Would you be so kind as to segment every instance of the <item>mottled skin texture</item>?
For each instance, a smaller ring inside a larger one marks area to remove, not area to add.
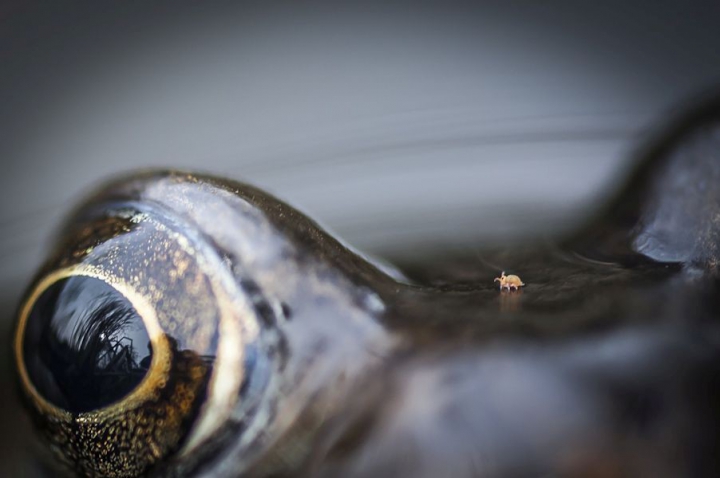
[[[238,319],[243,354],[257,358],[238,369],[244,382],[213,432],[194,444],[192,423],[185,427],[179,445],[152,462],[146,473],[153,476],[220,477],[251,476],[383,477],[648,476],[712,476],[720,466],[720,283],[717,266],[720,259],[720,102],[714,100],[670,128],[640,158],[639,165],[609,206],[568,238],[456,255],[429,256],[425,262],[399,265],[410,279],[399,281],[352,252],[296,210],[252,186],[207,176],[174,172],[152,172],[126,177],[105,186],[74,214],[44,275],[64,261],[85,260],[78,251],[95,245],[94,236],[144,238],[153,260],[152,290],[164,295],[169,277],[188,277],[177,272],[183,261],[154,247],[151,236],[135,236],[133,228],[96,216],[86,228],[72,229],[93,211],[117,210],[117,204],[141,205],[144,212],[172,218],[173,227],[187,237],[217,269],[199,268],[196,284],[221,276],[230,297],[219,308],[250,304]],[[511,293],[499,293],[492,278],[502,269],[517,271],[527,285]],[[177,316],[173,337],[192,342],[200,325],[192,314]],[[39,416],[38,426],[52,443],[58,433]],[[201,420],[212,408],[199,405],[191,420]],[[211,362],[218,369],[231,355]],[[75,469],[88,472],[83,460]],[[203,403],[215,396],[208,390]]]

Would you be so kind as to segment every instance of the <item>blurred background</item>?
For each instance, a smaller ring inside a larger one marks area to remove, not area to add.
[[[638,1],[503,1],[404,6],[366,3],[242,3],[135,1],[116,2],[5,0],[0,5],[0,239],[1,331],[6,336],[20,292],[41,260],[54,227],[84,192],[118,171],[152,167],[197,169],[252,182],[300,208],[356,247],[391,260],[408,260],[438,251],[465,250],[512,236],[535,237],[563,231],[602,203],[632,163],[633,153],[653,131],[689,99],[720,83],[720,2]],[[25,420],[18,412],[5,360],[0,379],[0,476],[28,476]]]

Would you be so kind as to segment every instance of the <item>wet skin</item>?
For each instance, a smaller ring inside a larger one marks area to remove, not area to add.
[[[51,472],[96,476],[315,476],[322,477],[709,476],[720,467],[720,282],[720,102],[712,101],[663,132],[607,208],[568,237],[541,243],[517,243],[467,256],[442,256],[402,266],[403,275],[357,255],[292,207],[249,185],[205,175],[170,171],[139,173],[104,185],[69,217],[50,256],[23,299],[16,326],[14,347],[19,386]],[[520,276],[526,285],[517,291],[500,291],[493,279],[502,271]]]

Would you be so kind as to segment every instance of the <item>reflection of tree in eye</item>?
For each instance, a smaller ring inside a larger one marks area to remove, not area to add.
[[[63,377],[56,382],[63,395],[79,410],[89,410],[123,396],[137,386],[149,369],[152,353],[142,320],[126,300],[113,294],[103,294],[89,304],[69,303],[67,309],[54,311],[59,316],[44,333],[47,347],[40,351],[42,359],[55,377]],[[147,342],[147,352],[141,350]]]
[[[119,373],[127,373],[139,367],[135,360],[136,354],[133,349],[133,341],[128,338],[117,339],[114,336],[104,340],[105,345],[99,355],[97,361],[97,368],[105,370],[108,374]]]
[[[135,349],[133,340],[126,335],[132,328],[137,319],[137,315],[133,309],[122,302],[107,297],[100,299],[103,303],[94,309],[88,318],[79,320],[71,335],[72,339],[69,346],[76,351],[81,362],[87,362],[95,373],[114,375],[141,372],[144,376],[145,370],[139,372],[138,354]]]

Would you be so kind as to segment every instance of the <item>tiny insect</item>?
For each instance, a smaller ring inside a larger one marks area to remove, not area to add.
[[[525,286],[521,279],[516,275],[508,275],[506,276],[504,270],[499,277],[495,278],[493,282],[500,282],[500,290],[507,289],[508,291],[513,290],[519,290],[519,288]]]

